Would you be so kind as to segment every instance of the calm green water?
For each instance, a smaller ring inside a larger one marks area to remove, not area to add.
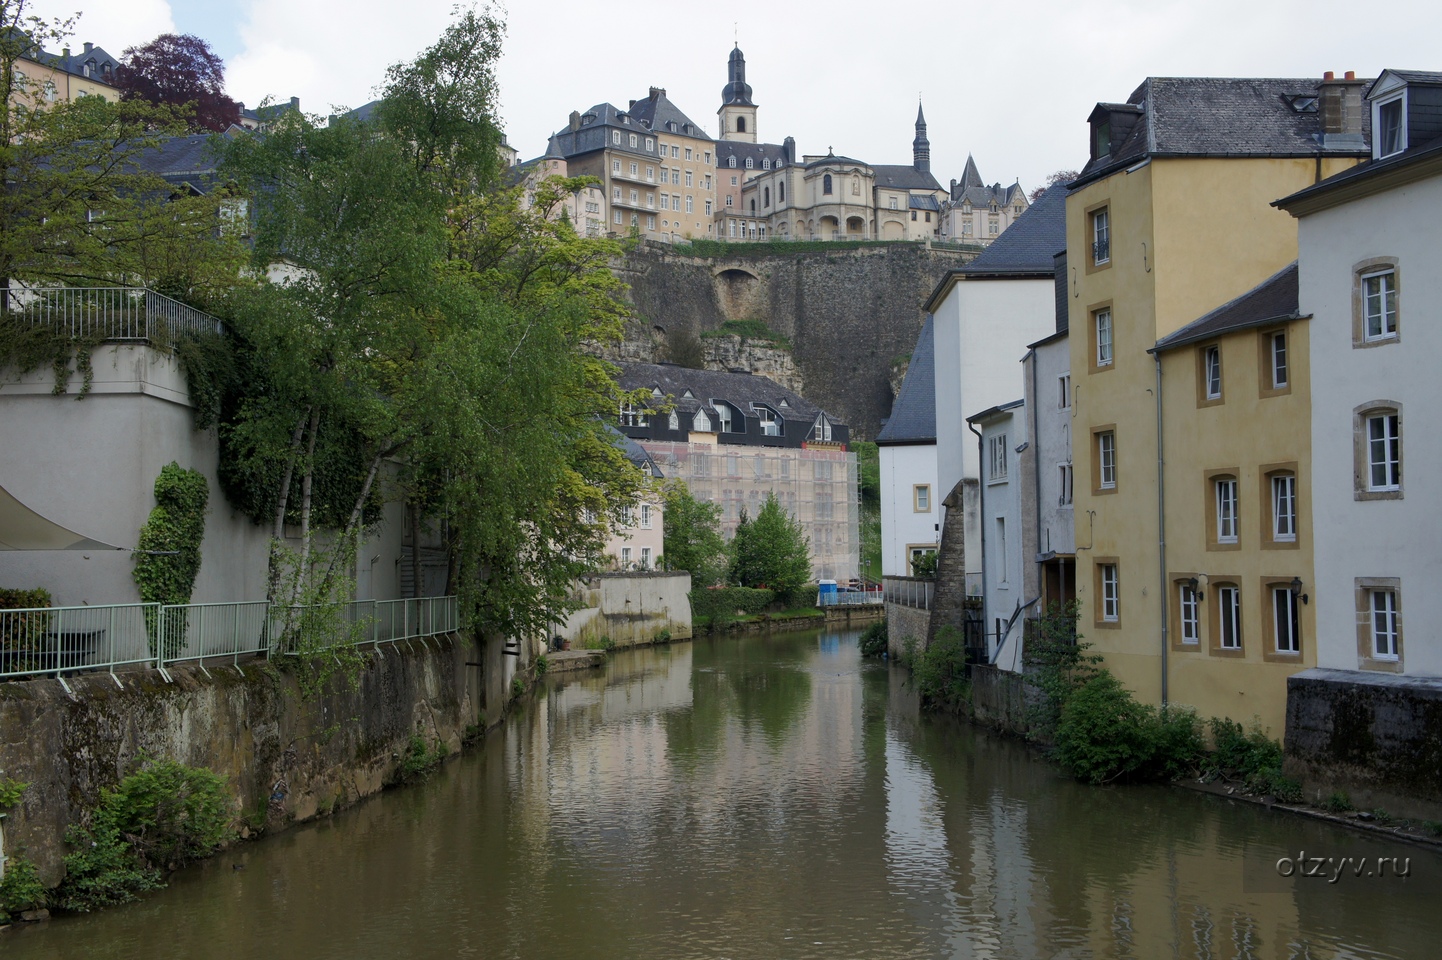
[[[812,633],[688,643],[616,655],[605,674],[554,683],[526,712],[422,786],[393,791],[326,822],[244,846],[176,877],[170,888],[128,907],[0,934],[2,958],[546,958],[740,958],[1041,957],[1330,958],[1442,956],[1442,856],[1232,802],[1167,788],[1091,789],[1067,782],[1021,747],[954,722],[919,720],[902,673],[859,660],[854,634]],[[1309,856],[1409,857],[1409,878],[1278,878],[1274,863],[1303,851]]]

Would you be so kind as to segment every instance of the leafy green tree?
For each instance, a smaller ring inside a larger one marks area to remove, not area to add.
[[[718,582],[726,572],[726,543],[720,531],[720,504],[696,499],[683,482],[676,481],[668,485],[665,492],[664,533],[663,555],[671,569],[688,570],[692,575],[693,587],[707,587]]]
[[[809,581],[811,573],[809,542],[800,524],[781,507],[774,494],[768,494],[767,500],[753,521],[743,514],[732,542],[731,581],[739,585],[750,587],[766,587],[782,594],[794,594]]]

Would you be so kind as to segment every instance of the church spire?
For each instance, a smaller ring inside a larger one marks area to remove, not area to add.
[[[723,89],[723,105],[733,105],[752,106],[752,89],[745,81],[745,58],[738,45],[733,48],[728,63],[728,83]]]
[[[930,146],[926,131],[926,123],[922,107],[919,101],[917,118],[915,126],[916,135],[913,141],[913,167],[917,172],[930,173]]]

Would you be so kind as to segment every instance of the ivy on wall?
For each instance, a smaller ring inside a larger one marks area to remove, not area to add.
[[[102,342],[99,338],[71,336],[47,324],[32,323],[23,313],[0,316],[0,368],[12,368],[22,376],[47,365],[51,366],[54,374],[53,394],[61,395],[67,392],[71,375],[71,359],[75,360],[75,369],[82,375],[82,385],[76,399],[82,399],[89,393],[93,380],[92,352]]]
[[[189,602],[201,561],[201,549],[209,491],[205,477],[199,471],[183,468],[174,461],[163,468],[155,483],[154,492],[157,504],[141,529],[134,573],[142,601],[147,603],[184,604]]]

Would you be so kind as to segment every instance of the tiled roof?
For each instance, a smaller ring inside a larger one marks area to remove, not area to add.
[[[877,186],[901,189],[942,190],[941,186],[930,172],[917,171],[912,165],[872,165]]]
[[[1054,270],[1054,255],[1066,247],[1065,228],[1065,188],[1055,186],[1048,189],[1034,202],[976,258],[957,271],[964,274],[1010,273],[1036,273],[1051,276]]]
[[[663,396],[671,397],[677,412],[690,413],[703,408],[714,413],[710,400],[723,400],[749,413],[754,402],[773,408],[785,421],[813,423],[821,410],[806,399],[764,377],[748,374],[693,369],[672,364],[621,363],[619,381],[622,388],[627,390],[659,388]],[[685,397],[688,389],[693,397]],[[832,417],[833,424],[841,422]]]
[[[1295,261],[1249,291],[1157,341],[1152,351],[1160,352],[1204,340],[1230,331],[1258,326],[1277,320],[1298,318],[1299,312],[1297,263]]]
[[[876,441],[879,445],[935,442],[937,438],[935,407],[935,371],[933,321],[931,316],[927,315],[913,350],[912,357],[900,390],[893,404],[890,417],[877,435]]]
[[[1320,112],[1293,109],[1293,98],[1300,94],[1315,98],[1322,80],[1315,78],[1178,78],[1154,77],[1146,79],[1131,95],[1126,104],[1098,104],[1097,109],[1138,113],[1136,123],[1112,147],[1109,155],[1090,161],[1082,172],[1079,183],[1116,166],[1151,156],[1278,156],[1355,155],[1363,150],[1354,144],[1322,145]],[[1363,117],[1364,137],[1370,129],[1370,115]]]

